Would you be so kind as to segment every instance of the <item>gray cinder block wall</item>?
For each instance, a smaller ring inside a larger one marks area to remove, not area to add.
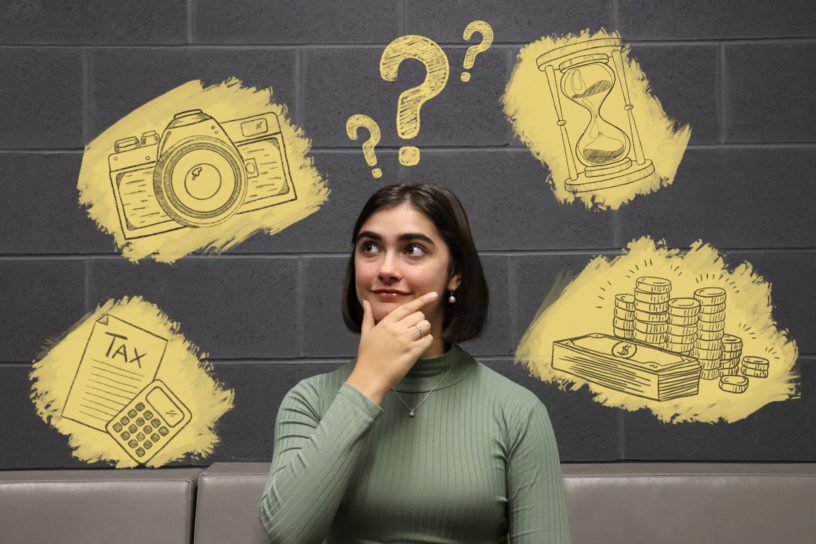
[[[139,0],[133,2],[2,0],[0,7],[0,345],[0,469],[86,466],[71,457],[67,440],[35,416],[27,374],[43,343],[62,333],[105,298],[138,294],[157,304],[182,325],[182,332],[211,356],[218,379],[236,390],[236,407],[219,421],[220,444],[209,459],[188,459],[178,464],[204,465],[216,461],[266,461],[271,456],[274,417],[282,395],[301,378],[333,369],[356,353],[356,338],[344,329],[339,311],[339,290],[353,219],[367,196],[385,181],[433,180],[452,187],[466,204],[491,284],[493,301],[487,336],[466,346],[486,364],[535,391],[549,408],[564,462],[642,460],[717,461],[813,461],[816,457],[816,291],[812,283],[816,265],[816,145],[816,76],[816,5],[809,0],[767,1],[534,0],[445,2],[422,0],[287,1]],[[625,412],[595,404],[585,391],[566,393],[532,379],[511,359],[516,345],[559,272],[578,273],[594,254],[616,255],[628,241],[645,233],[682,249],[700,238],[722,249],[731,265],[747,259],[773,284],[774,316],[799,344],[803,398],[771,405],[735,424],[660,424],[648,412]],[[258,235],[223,256],[189,256],[172,265],[127,262],[78,206],[76,183],[84,145],[126,113],[191,78],[214,84],[232,76],[251,86],[271,87],[312,141],[315,164],[331,185],[331,200],[317,213],[275,236]],[[673,185],[612,212],[591,213],[579,205],[558,205],[545,181],[547,172],[514,137],[498,103],[520,47],[540,36],[602,28],[619,30],[641,64],[669,116],[693,125],[693,136]],[[396,84],[378,78],[378,55],[392,39],[407,32],[427,35],[445,47],[453,69],[448,89],[424,106],[418,144],[424,151],[419,168],[399,168],[396,158],[395,110],[398,93],[421,82],[424,73],[416,62],[403,64]],[[374,182],[358,146],[345,137],[345,118],[361,111],[377,119],[384,135],[377,152],[385,177]],[[461,31],[473,19],[486,19],[495,30],[495,45],[478,57],[471,84],[459,85],[456,74],[466,50]]]

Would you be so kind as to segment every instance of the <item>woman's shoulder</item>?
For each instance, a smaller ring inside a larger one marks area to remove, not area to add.
[[[317,408],[321,408],[325,405],[330,404],[343,384],[347,379],[354,367],[354,359],[341,365],[334,369],[324,372],[310,375],[301,379],[286,392],[285,398],[297,398]]]
[[[527,413],[531,410],[544,408],[543,402],[533,391],[510,378],[501,371],[494,369],[502,366],[512,373],[515,369],[516,362],[500,363],[490,366],[478,360],[474,375],[481,389],[492,397],[505,408],[517,410]],[[524,369],[523,374],[529,373]]]

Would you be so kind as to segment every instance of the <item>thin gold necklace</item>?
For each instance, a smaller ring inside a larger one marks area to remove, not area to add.
[[[430,395],[442,382],[450,371],[459,361],[455,360],[449,367],[443,376],[430,391],[413,409],[406,404],[401,398],[392,386],[391,389],[400,401],[409,411],[409,417],[415,417],[415,411]]]

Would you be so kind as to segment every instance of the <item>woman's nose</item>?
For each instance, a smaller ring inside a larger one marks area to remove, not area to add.
[[[399,269],[397,256],[391,252],[386,252],[386,253],[380,263],[379,271],[378,272],[381,278],[398,278],[400,274]]]

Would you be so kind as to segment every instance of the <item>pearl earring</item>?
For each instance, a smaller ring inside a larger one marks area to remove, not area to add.
[[[454,304],[456,302],[455,291],[450,291],[449,294],[448,301],[450,304]]]

